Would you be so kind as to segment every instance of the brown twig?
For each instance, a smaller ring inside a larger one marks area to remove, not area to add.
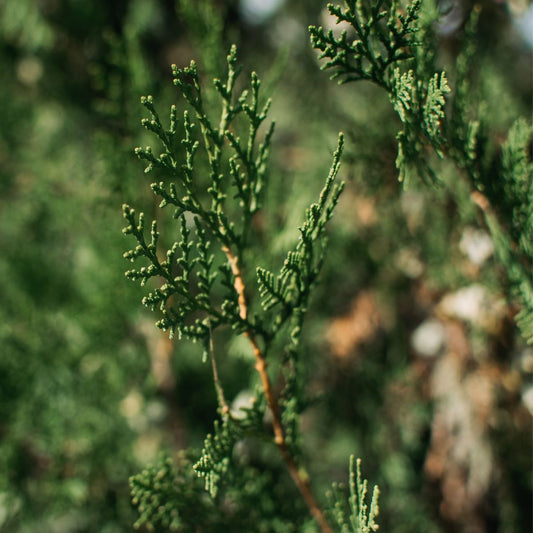
[[[491,208],[489,200],[483,194],[476,190],[475,190],[470,193],[470,195],[472,200],[485,214],[491,211]]]
[[[211,326],[209,324],[209,332],[210,336],[209,339],[210,343],[209,346],[209,350],[210,358],[212,366],[213,377],[219,405],[221,410],[222,415],[226,416],[230,416],[230,409],[225,398],[223,388],[220,382],[214,351],[213,341],[212,336]]]
[[[332,533],[332,530],[326,520],[323,512],[313,494],[308,475],[300,470],[289,450],[281,422],[278,403],[273,393],[267,370],[267,364],[264,356],[252,332],[248,330],[245,334],[251,344],[256,361],[255,368],[259,374],[267,402],[271,412],[275,441],[292,478],[305,501],[311,514],[320,527],[323,533]],[[245,295],[245,286],[238,263],[238,259],[229,247],[223,245],[222,249],[228,260],[235,280],[234,286],[238,296],[239,314],[244,321],[247,317],[247,307]]]

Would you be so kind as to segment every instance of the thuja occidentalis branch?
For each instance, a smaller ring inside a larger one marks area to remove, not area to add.
[[[289,450],[281,422],[280,411],[277,399],[274,395],[267,371],[267,364],[263,353],[252,331],[248,330],[244,334],[248,339],[252,347],[255,359],[255,369],[259,374],[267,402],[271,412],[275,441],[292,478],[303,498],[311,514],[320,527],[323,533],[332,533],[332,530],[326,520],[324,514],[317,501],[312,491],[308,475],[303,476]],[[239,314],[244,321],[247,317],[247,305],[245,295],[245,286],[238,263],[238,259],[229,247],[223,245],[222,249],[228,259],[234,278],[234,287],[238,296]]]

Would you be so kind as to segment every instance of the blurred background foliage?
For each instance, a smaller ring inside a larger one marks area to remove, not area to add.
[[[272,2],[139,0],[4,0],[0,5],[0,295],[0,530],[4,532],[129,532],[136,517],[129,500],[128,479],[164,451],[200,446],[212,424],[217,402],[211,376],[194,345],[171,342],[153,326],[154,317],[140,306],[142,291],[124,278],[121,203],[143,205],[148,217],[156,207],[141,166],[132,155],[133,148],[148,142],[139,126],[141,94],[153,94],[161,110],[171,103],[183,104],[170,83],[170,63],[185,66],[195,57],[206,80],[221,75],[228,44],[236,42],[245,72],[256,70],[275,99],[271,114],[278,124],[272,147],[269,197],[261,219],[269,261],[275,262],[294,239],[304,209],[321,189],[339,129],[348,135],[341,176],[348,182],[330,230],[329,256],[307,322],[305,361],[309,394],[316,400],[304,415],[305,446],[317,494],[324,494],[331,481],[345,481],[348,455],[362,456],[366,478],[381,486],[381,530],[399,532],[531,532],[531,435],[533,352],[518,335],[512,318],[517,309],[506,297],[505,273],[495,259],[486,228],[451,166],[441,165],[441,179],[456,184],[453,198],[444,188],[413,187],[402,192],[395,169],[397,120],[386,97],[366,84],[339,86],[327,80],[309,43],[308,24],[329,25],[324,3],[302,0]],[[487,103],[495,144],[502,143],[514,118],[530,115],[532,63],[528,3],[482,0],[475,71],[478,90]],[[241,402],[255,382],[247,348],[240,340],[220,337],[215,344],[228,397]],[[437,47],[442,66],[453,70],[461,29],[471,7],[467,1],[445,6]]]

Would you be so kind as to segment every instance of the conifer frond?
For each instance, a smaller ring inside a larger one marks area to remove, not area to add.
[[[414,0],[407,8],[406,13],[401,15],[398,0],[381,0],[374,2],[363,0],[345,0],[346,9],[330,3],[327,7],[331,15],[337,18],[337,24],[346,23],[351,26],[355,35],[355,39],[344,30],[337,39],[332,30],[325,32],[322,27],[309,26],[313,46],[322,52],[320,57],[329,59],[321,69],[335,68],[332,79],[340,78],[340,83],[369,80],[387,89],[390,85],[390,67],[413,57],[413,47],[417,45],[414,35],[417,29],[417,21],[422,0]]]
[[[185,457],[181,457],[182,469],[173,463],[170,457],[160,456],[154,464],[149,465],[140,473],[130,478],[132,504],[137,508],[139,515],[134,525],[135,530],[144,526],[150,530],[159,531],[163,528],[172,531],[180,531],[194,523],[198,514],[213,512],[213,506],[209,500],[202,497],[202,488],[195,483],[194,474],[184,466],[188,463]]]
[[[214,498],[228,472],[235,469],[232,460],[232,448],[243,435],[264,433],[262,422],[267,404],[272,416],[273,433],[268,439],[277,445],[284,461],[311,513],[324,533],[331,531],[313,494],[308,479],[294,459],[298,430],[299,402],[288,398],[278,399],[274,393],[267,370],[266,356],[285,323],[290,322],[286,353],[289,361],[295,360],[304,318],[312,289],[324,260],[324,231],[338,201],[343,185],[336,182],[344,140],[341,133],[330,171],[318,200],[307,209],[296,246],[289,252],[278,276],[259,266],[255,267],[263,313],[249,313],[249,295],[245,283],[244,252],[252,246],[249,238],[252,218],[262,206],[269,148],[274,129],[271,123],[260,140],[260,130],[270,108],[270,99],[262,101],[257,73],[251,73],[249,88],[235,95],[235,85],[241,69],[237,64],[236,48],[232,47],[227,57],[228,73],[225,81],[214,79],[214,89],[221,103],[220,117],[215,120],[208,111],[196,63],[182,70],[173,66],[174,83],[185,99],[199,127],[199,133],[186,110],[183,115],[183,138],[179,138],[177,107],[171,106],[169,129],[163,125],[151,97],[142,98],[142,103],[151,115],[141,123],[159,139],[164,152],[156,157],[150,147],[136,149],[137,156],[148,164],[146,172],[156,172],[158,181],[152,184],[152,190],[160,199],[159,208],[173,207],[179,237],[164,254],[165,260],[160,259],[158,223],[154,219],[148,239],[142,212],[137,218],[134,209],[124,205],[124,217],[128,224],[123,233],[135,237],[137,246],[123,255],[132,262],[144,258],[148,265],[126,272],[127,277],[142,284],[161,278],[162,284],[143,298],[144,305],[163,314],[157,325],[162,329],[203,344],[204,356],[210,353],[222,420],[215,423],[214,432],[206,437],[201,456],[194,466],[195,472],[205,479],[205,488]],[[230,326],[237,335],[244,334],[250,342],[263,390],[256,397],[252,408],[244,410],[237,418],[233,417],[226,402],[212,351],[212,332],[219,326]],[[202,164],[208,168],[206,179],[197,171]]]
[[[397,134],[398,152],[396,163],[399,173],[399,179],[402,183],[413,173],[428,182],[437,181],[436,174],[427,162],[426,149],[428,143],[441,158],[445,140],[442,135],[441,126],[444,116],[445,96],[450,92],[444,72],[434,73],[431,53],[415,53],[425,34],[418,22],[422,4],[420,0],[413,0],[402,15],[398,1],[345,0],[345,10],[338,6],[328,5],[329,12],[337,18],[337,23],[349,24],[357,39],[348,39],[346,29],[339,38],[335,37],[332,30],[326,32],[321,28],[310,26],[311,39],[314,47],[322,52],[321,57],[330,59],[321,68],[333,70],[332,79],[340,78],[340,83],[366,80],[376,84],[385,90],[402,123],[402,130]]]
[[[232,422],[229,418],[224,418],[221,423],[215,420],[213,433],[207,435],[201,457],[194,466],[196,473],[205,479],[205,487],[212,497],[216,497],[218,491],[219,483],[230,467],[231,458],[233,447],[241,435],[238,426]]]
[[[417,26],[422,4],[416,1],[409,5],[405,15],[400,15],[397,2],[358,0],[345,0],[346,9],[329,5],[330,13],[337,18],[337,23],[348,23],[358,39],[352,42],[344,30],[339,38],[321,28],[310,27],[312,44],[329,60],[322,68],[334,70],[333,78],[341,77],[341,83],[363,80],[371,81],[384,89],[401,122],[402,128],[397,134],[398,150],[396,160],[399,181],[407,185],[415,176],[427,183],[440,183],[438,172],[431,160],[431,152],[440,158],[449,157],[464,173],[463,178],[471,192],[472,199],[480,206],[500,261],[506,268],[513,292],[522,307],[517,316],[517,323],[525,338],[533,343],[533,289],[531,271],[532,246],[531,181],[531,161],[526,149],[530,131],[523,119],[510,129],[507,142],[501,147],[501,161],[494,161],[487,131],[487,121],[468,81],[468,72],[475,49],[475,32],[480,8],[474,8],[465,29],[465,46],[458,58],[456,72],[457,84],[450,110],[445,113],[446,98],[452,92],[444,72],[435,72],[435,56],[431,26],[438,13]],[[500,173],[497,179],[490,175],[496,167]],[[414,46],[427,41],[428,49]],[[386,30],[382,21],[387,18]]]
[[[241,70],[236,63],[236,48],[232,47],[227,59],[228,73],[226,82],[215,80],[214,85],[222,101],[222,110],[218,126],[214,126],[204,107],[202,92],[195,63],[182,70],[173,67],[174,81],[193,110],[200,126],[201,134],[200,140],[196,139],[196,129],[186,110],[183,115],[184,137],[180,139],[176,105],[170,108],[170,128],[164,128],[151,96],[141,98],[141,102],[150,114],[150,118],[143,119],[142,125],[158,137],[164,151],[156,157],[150,147],[136,149],[137,156],[148,163],[145,172],[155,172],[161,181],[152,184],[153,193],[161,198],[160,207],[173,206],[175,218],[179,221],[181,240],[176,241],[166,253],[166,261],[159,260],[157,249],[157,222],[153,222],[150,242],[144,235],[144,214],[136,220],[134,210],[124,206],[124,216],[129,224],[124,233],[133,235],[139,244],[134,249],[126,252],[125,257],[133,262],[142,257],[148,259],[148,266],[126,272],[128,278],[140,281],[143,286],[152,277],[163,278],[164,284],[144,298],[143,303],[152,309],[159,308],[163,316],[157,326],[181,337],[206,343],[210,330],[224,324],[236,323],[236,297],[232,282],[226,284],[227,292],[223,300],[216,301],[214,286],[220,273],[214,268],[216,252],[212,248],[209,236],[214,237],[221,245],[239,250],[245,246],[251,218],[261,205],[263,185],[273,125],[269,129],[260,143],[258,131],[266,117],[270,101],[261,104],[259,79],[255,73],[251,75],[249,91],[243,91],[239,96],[234,95],[235,81]],[[204,156],[209,166],[210,183],[200,183],[194,173],[199,156]],[[234,134],[233,127],[238,129],[237,120],[248,124],[247,136],[243,141]],[[228,207],[228,196],[239,199]],[[250,326],[241,319],[245,328]]]
[[[349,495],[347,501],[344,492],[344,485],[336,483],[332,486],[332,490],[328,494],[330,501],[330,513],[336,522],[340,529],[340,533],[371,533],[379,530],[379,526],[376,520],[379,513],[379,488],[375,485],[368,503],[368,481],[362,477],[361,470],[361,459],[356,459],[350,455],[349,478]]]
[[[343,182],[337,183],[336,179],[340,166],[340,160],[344,145],[344,134],[339,134],[338,143],[326,182],[320,194],[318,201],[312,204],[306,211],[306,216],[303,224],[299,229],[299,236],[296,246],[288,252],[278,275],[259,267],[257,271],[257,280],[263,308],[268,310],[280,304],[272,321],[271,332],[272,336],[276,335],[282,325],[291,317],[296,318],[296,322],[293,326],[293,332],[301,329],[301,324],[307,308],[310,292],[319,274],[324,258],[324,247],[323,236],[326,225],[330,219],[344,186]]]

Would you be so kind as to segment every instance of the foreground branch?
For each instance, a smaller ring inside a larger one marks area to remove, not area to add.
[[[267,364],[263,354],[252,332],[248,330],[245,334],[251,344],[256,361],[255,368],[259,374],[268,405],[272,414],[272,419],[275,441],[292,478],[305,501],[311,514],[320,527],[323,533],[332,533],[332,530],[328,524],[322,511],[312,491],[309,479],[306,473],[302,473],[291,454],[288,447],[283,430],[278,402],[273,393],[271,383],[267,371]],[[234,285],[238,298],[240,316],[244,321],[247,316],[247,307],[245,295],[245,286],[238,263],[238,259],[229,247],[223,245],[222,249],[226,256],[235,279]]]

